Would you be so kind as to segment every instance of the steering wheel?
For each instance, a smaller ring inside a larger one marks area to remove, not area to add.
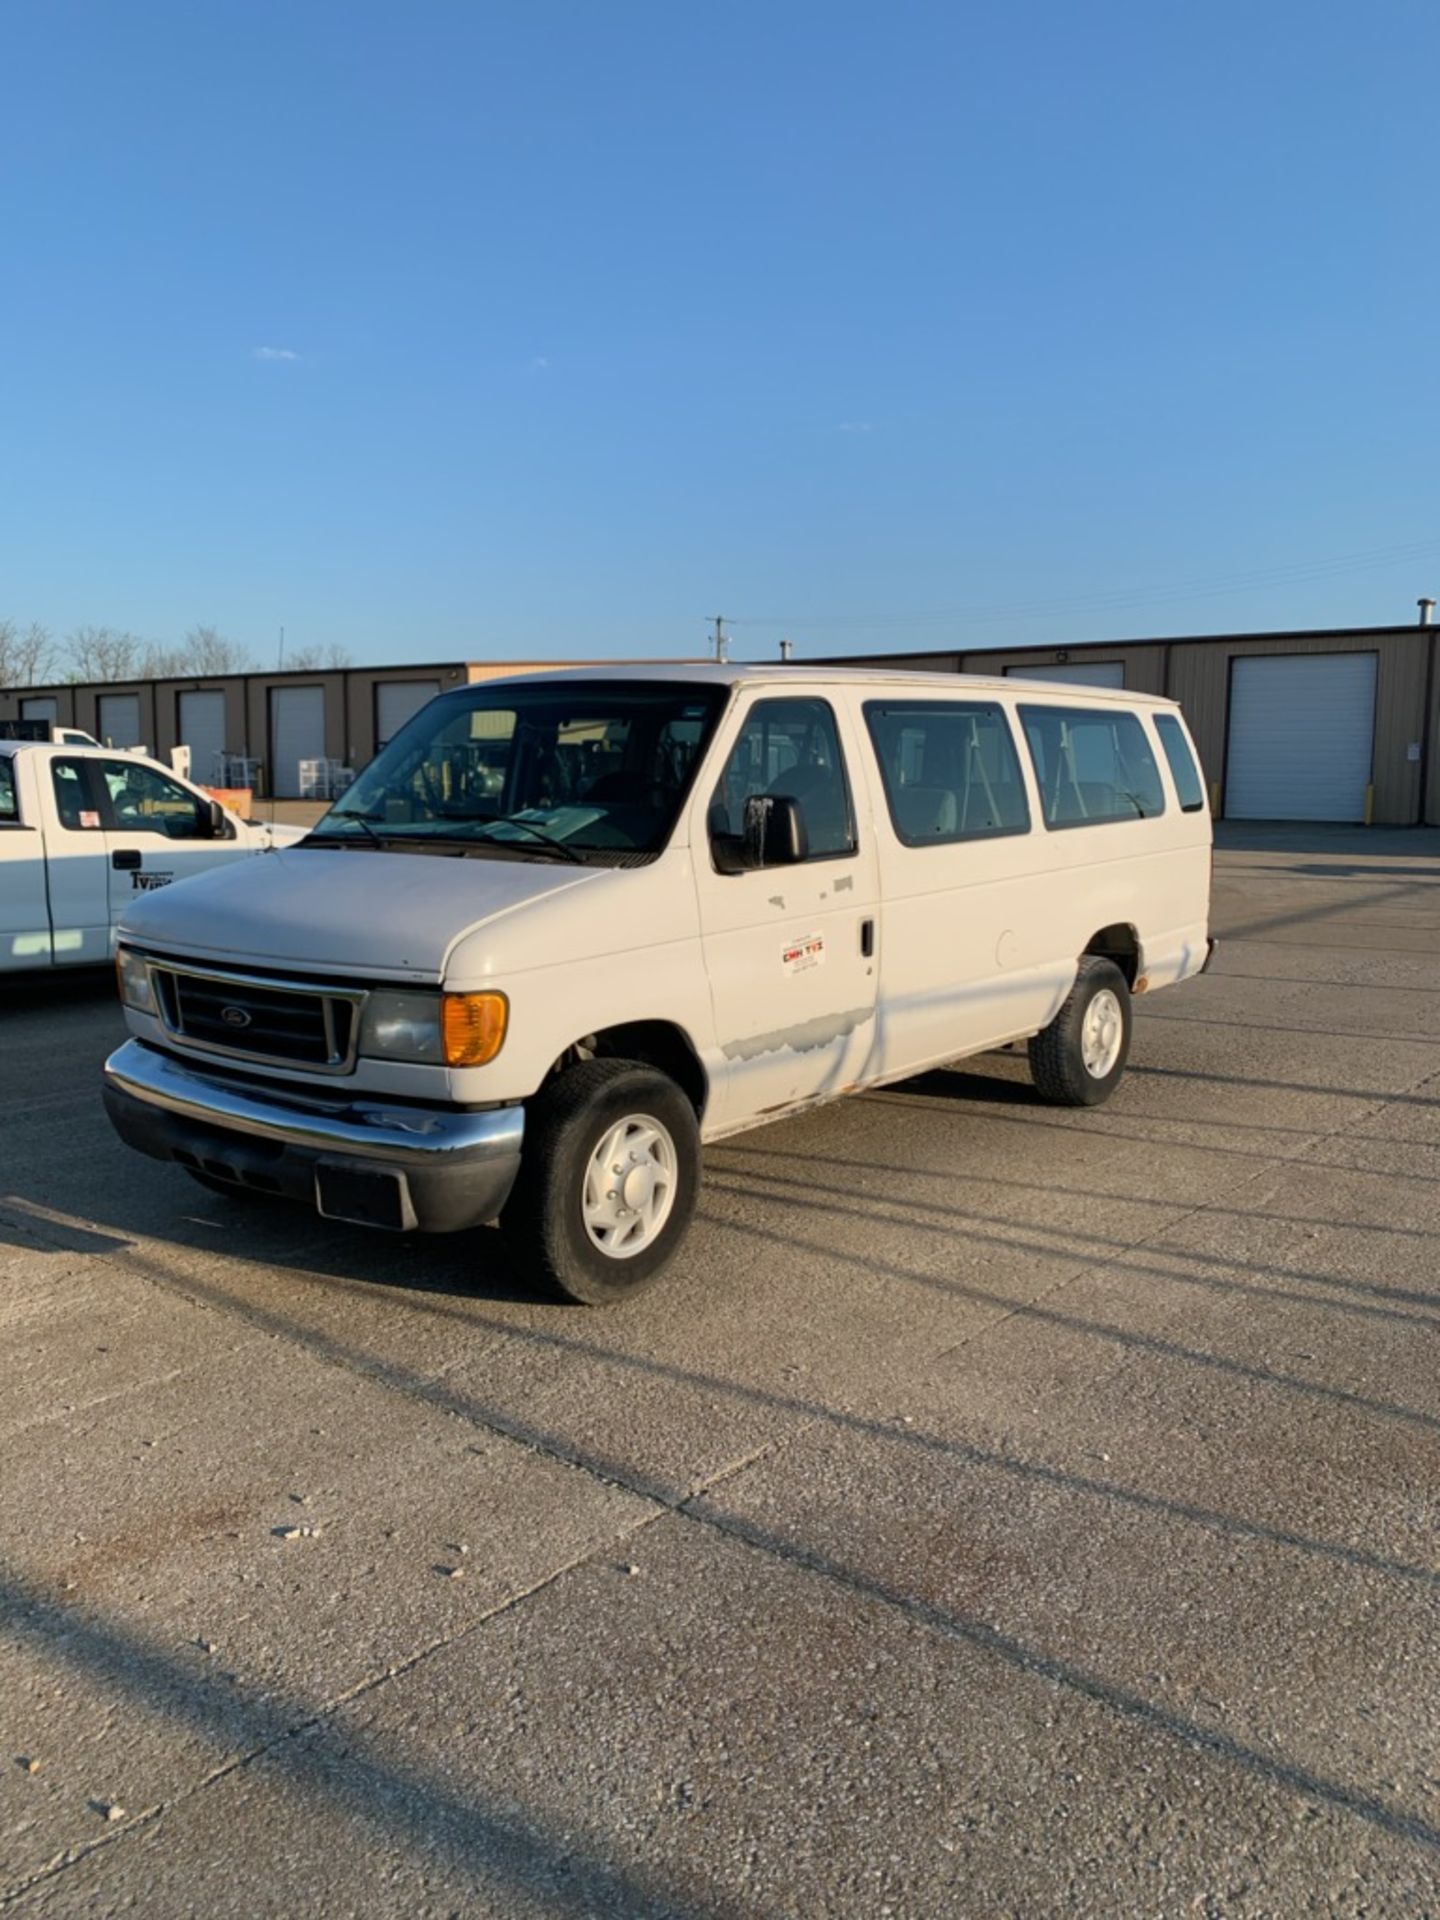
[[[432,816],[444,819],[473,819],[477,817],[476,805],[465,796],[447,798],[442,789],[441,779],[444,769],[427,759],[419,762],[416,772],[422,799]]]

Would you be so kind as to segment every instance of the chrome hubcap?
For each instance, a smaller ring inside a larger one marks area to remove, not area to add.
[[[1124,1031],[1123,1011],[1117,995],[1111,989],[1102,989],[1094,995],[1085,1012],[1081,1041],[1082,1058],[1087,1072],[1094,1078],[1103,1079],[1113,1070],[1120,1053]]]
[[[672,1209],[677,1189],[678,1159],[672,1137],[662,1123],[650,1116],[630,1115],[616,1123],[604,1134],[587,1165],[582,1202],[583,1221],[592,1243],[609,1258],[631,1258],[652,1244],[663,1229]]]

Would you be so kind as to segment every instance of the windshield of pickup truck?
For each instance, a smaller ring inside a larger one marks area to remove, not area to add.
[[[306,844],[473,851],[478,854],[611,865],[658,854],[668,840],[723,701],[724,690],[678,682],[541,683],[473,688],[435,700],[411,719],[314,828]]]

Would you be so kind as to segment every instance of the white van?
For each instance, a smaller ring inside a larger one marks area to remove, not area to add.
[[[1047,1100],[1093,1106],[1117,1085],[1130,1047],[1131,997],[1186,980],[1207,966],[1211,828],[1195,754],[1173,703],[1102,690],[899,672],[682,667],[552,673],[469,685],[439,697],[413,717],[300,846],[136,904],[124,919],[118,965],[132,1038],[106,1065],[106,1106],[125,1141],[230,1194],[291,1194],[332,1218],[400,1229],[460,1229],[499,1218],[533,1268],[570,1298],[598,1304],[636,1291],[674,1255],[696,1205],[701,1145],[812,1104],[1009,1042],[1028,1039],[1035,1082]]]
[[[116,926],[136,896],[220,864],[302,838],[301,830],[244,822],[203,791],[140,754],[37,741],[0,739],[0,972],[109,962]]]

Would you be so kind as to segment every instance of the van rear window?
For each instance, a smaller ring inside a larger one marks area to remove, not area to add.
[[[1018,756],[1004,711],[994,703],[887,701],[865,703],[864,713],[882,775],[890,817],[898,838],[909,847],[1027,832],[1029,813]]]
[[[1182,812],[1203,811],[1206,802],[1203,782],[1184,730],[1174,715],[1163,713],[1156,717],[1156,728],[1173,777]]]
[[[1055,830],[1156,816],[1164,812],[1164,792],[1158,766],[1140,722],[1133,713],[1100,709],[1022,706],[1020,712],[1039,787],[1045,824]]]

